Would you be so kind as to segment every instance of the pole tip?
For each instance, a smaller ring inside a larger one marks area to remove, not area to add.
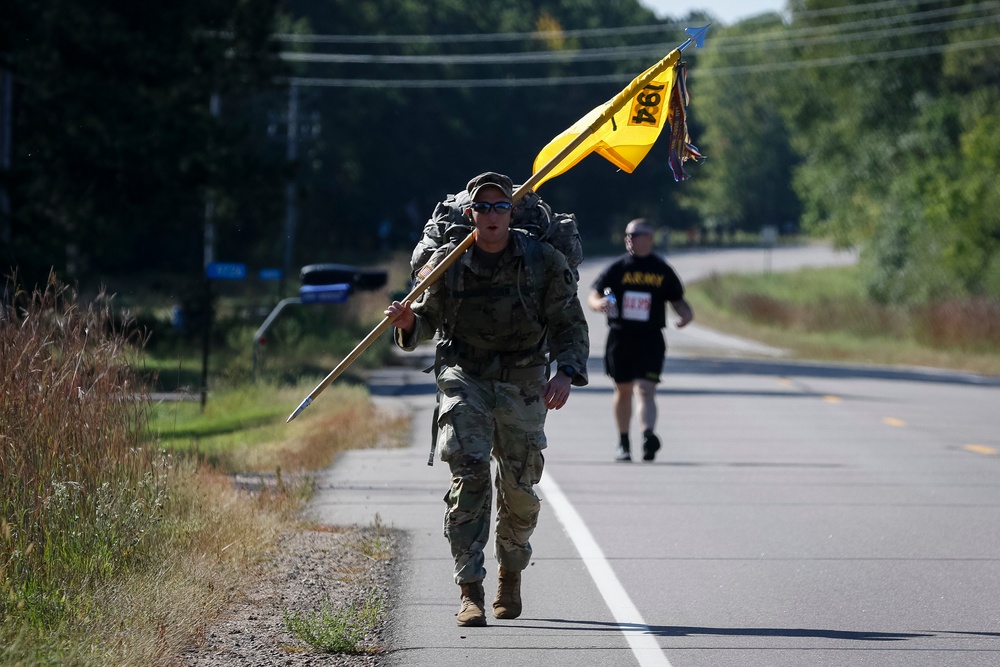
[[[685,33],[691,36],[687,43],[693,40],[695,43],[696,48],[702,48],[703,46],[705,35],[708,29],[712,25],[710,23],[700,27],[691,27],[685,28]]]
[[[291,414],[287,419],[285,423],[290,423],[294,419],[307,407],[309,406],[312,401],[312,397],[308,397],[302,401],[302,403]]]

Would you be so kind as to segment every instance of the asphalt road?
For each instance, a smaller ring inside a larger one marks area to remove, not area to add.
[[[407,367],[382,369],[371,376],[372,392],[384,405],[413,412],[414,426],[410,447],[397,450],[357,450],[344,455],[323,477],[311,509],[317,519],[334,524],[369,523],[376,517],[410,535],[393,618],[392,664],[443,667],[468,664],[702,666],[884,666],[999,665],[1000,654],[1000,378],[914,369],[830,365],[788,360],[783,352],[700,328],[668,331],[669,351],[658,399],[663,449],[654,463],[615,464],[610,381],[602,374],[603,322],[592,320],[591,385],[574,390],[566,409],[549,414],[542,517],[532,542],[536,556],[524,576],[522,618],[478,628],[457,628],[454,619],[460,597],[441,524],[449,472],[441,462],[426,466],[433,393],[429,375]],[[668,257],[686,282],[714,270],[760,270],[852,261],[821,248],[693,253]],[[581,283],[586,287],[604,260],[584,264]],[[488,557],[487,595],[495,591],[495,567]]]

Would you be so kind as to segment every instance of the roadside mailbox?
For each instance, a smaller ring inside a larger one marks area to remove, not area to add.
[[[257,369],[259,348],[267,343],[267,332],[285,306],[301,304],[334,304],[345,303],[355,291],[373,291],[384,287],[387,282],[387,271],[378,269],[360,269],[351,265],[335,264],[314,264],[302,267],[300,274],[301,285],[298,296],[283,299],[278,303],[255,333],[253,341],[253,366],[255,375]]]
[[[308,304],[342,303],[347,301],[352,289],[352,285],[348,283],[337,283],[339,284],[317,285],[302,285],[299,290],[301,303]]]
[[[304,266],[300,271],[300,280],[303,286],[310,285],[331,285],[345,283],[350,284],[354,290],[369,291],[379,289],[385,286],[387,282],[387,271],[378,269],[360,269],[350,265],[328,264],[315,264]]]

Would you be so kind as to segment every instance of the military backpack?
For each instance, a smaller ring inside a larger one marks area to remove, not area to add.
[[[583,249],[575,214],[569,213],[554,213],[549,205],[540,198],[534,191],[528,190],[515,206],[512,215],[511,228],[550,245],[563,254],[575,277],[579,279],[578,268],[583,259]],[[445,200],[436,205],[431,216],[425,224],[422,236],[413,251],[411,258],[412,277],[416,278],[417,274],[439,247],[453,243],[457,245],[472,229],[472,223],[465,214],[465,209],[471,202],[468,191],[464,190],[456,194],[447,196]]]

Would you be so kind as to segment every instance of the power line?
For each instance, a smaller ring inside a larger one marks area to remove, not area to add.
[[[287,62],[338,64],[422,65],[435,64],[462,65],[480,64],[509,65],[575,61],[610,61],[655,56],[670,48],[665,42],[626,47],[610,47],[547,52],[474,54],[448,55],[385,55],[282,52],[280,57]],[[825,44],[842,44],[851,42],[929,33],[1000,23],[1000,13],[986,16],[959,19],[954,21],[930,23],[872,30],[870,24],[844,24],[852,28],[863,27],[864,31],[827,33],[816,37],[804,38],[790,38],[794,33],[790,32],[780,39],[771,39],[765,42],[736,44],[729,46],[724,37],[719,39],[713,50],[721,52],[737,52],[775,50]],[[1000,1],[981,4],[1000,9]]]
[[[665,49],[673,48],[665,42],[625,47],[610,47],[556,51],[447,55],[386,55],[283,52],[279,55],[283,60],[291,62],[361,64],[422,65],[429,64],[524,64],[562,61],[609,60],[650,56],[663,53]]]
[[[492,79],[356,79],[301,77],[286,78],[282,81],[303,86],[353,88],[423,88],[428,89],[455,88],[535,87],[574,84],[578,85],[599,83],[620,82],[627,79],[628,75],[613,74],[589,76]]]
[[[929,4],[939,0],[882,0],[882,1],[859,5],[850,5],[814,10],[807,10],[795,12],[795,17],[808,18],[819,18],[829,16],[834,16],[851,14],[874,11],[882,9],[898,9],[909,6],[918,6],[924,4]]]
[[[339,35],[317,34],[274,34],[277,41],[296,43],[358,44],[429,44],[469,42],[483,43],[490,42],[535,40],[549,40],[555,38],[598,37],[649,34],[676,30],[676,23],[663,23],[661,24],[609,28],[497,33],[433,34],[409,35]]]
[[[827,25],[788,29],[735,37],[720,36],[710,42],[709,49],[722,52],[751,51],[757,53],[800,47],[842,44],[1000,24],[1000,13],[969,17],[969,13],[1000,9],[1000,0],[986,1],[959,7],[939,8]],[[287,61],[305,63],[403,65],[510,65],[578,61],[598,62],[659,56],[672,47],[664,43],[548,51],[444,55],[385,55],[282,52],[281,57]],[[580,85],[623,81],[627,75],[619,74],[577,76],[438,79],[398,79],[311,77],[292,77],[285,80],[305,86],[372,88],[457,88]],[[712,68],[699,66],[698,75],[721,76],[742,73],[777,71],[920,56],[948,51],[994,46],[994,39],[973,41],[821,58]],[[844,15],[907,7],[915,8],[934,0],[891,0],[860,5],[796,13],[794,17]],[[600,35],[635,34],[662,30],[665,25],[573,31],[566,31],[565,35]],[[347,36],[359,42],[371,38],[391,40],[424,39],[440,42],[444,37],[439,35]],[[554,33],[506,33],[487,37],[508,38],[544,35],[551,37]],[[337,40],[342,36],[314,35],[309,38]],[[950,17],[965,14],[953,21],[919,22]]]
[[[866,41],[948,31],[964,28],[986,26],[993,24],[1000,24],[1000,13],[987,16],[961,19],[953,21],[904,26],[879,30],[867,29],[863,31],[830,34],[800,39],[776,40],[755,45],[747,44],[730,47],[720,47],[716,51],[729,53],[746,52],[759,52],[771,50],[779,50],[795,47],[804,47],[834,44],[843,44],[860,41]]]
[[[562,38],[579,38],[653,34],[677,29],[678,22],[665,22],[648,25],[607,28],[498,33],[422,34],[400,35],[353,35],[280,33],[273,36],[276,41],[288,43],[336,44],[430,44],[472,42],[480,43],[534,40],[543,41]],[[790,15],[800,19],[857,14],[886,9],[896,10],[907,7],[914,7],[934,3],[940,0],[882,0],[877,2],[814,10],[805,10],[791,13],[787,11],[775,12],[780,15]],[[224,37],[229,33],[213,33]]]
[[[846,55],[808,60],[800,60],[752,65],[714,68],[699,68],[698,74],[706,76],[722,76],[740,74],[838,66],[930,55],[940,53],[996,46],[1000,46],[1000,37],[979,40],[967,41],[897,50]]]
[[[833,31],[846,33],[852,30],[869,30],[873,28],[883,28],[897,23],[917,21],[950,16],[966,12],[984,12],[1000,8],[1000,3],[996,0],[990,0],[972,5],[933,9],[925,11],[871,18],[852,22],[757,32],[750,35],[719,37],[711,41],[715,50],[740,50],[730,45],[739,44],[762,44],[766,47],[770,43],[817,35],[823,36],[828,35]],[[880,5],[893,3],[878,3]]]
[[[359,79],[296,77],[284,79],[285,82],[302,86],[352,88],[473,88],[528,87],[570,85],[582,85],[600,83],[628,83],[628,75],[612,74],[592,76],[490,79]],[[723,76],[739,74],[827,67],[922,56],[939,53],[995,46],[1000,46],[1000,37],[981,40],[975,40],[889,51],[858,54],[848,54],[843,56],[742,66],[711,68],[700,67],[697,71],[697,76]]]

